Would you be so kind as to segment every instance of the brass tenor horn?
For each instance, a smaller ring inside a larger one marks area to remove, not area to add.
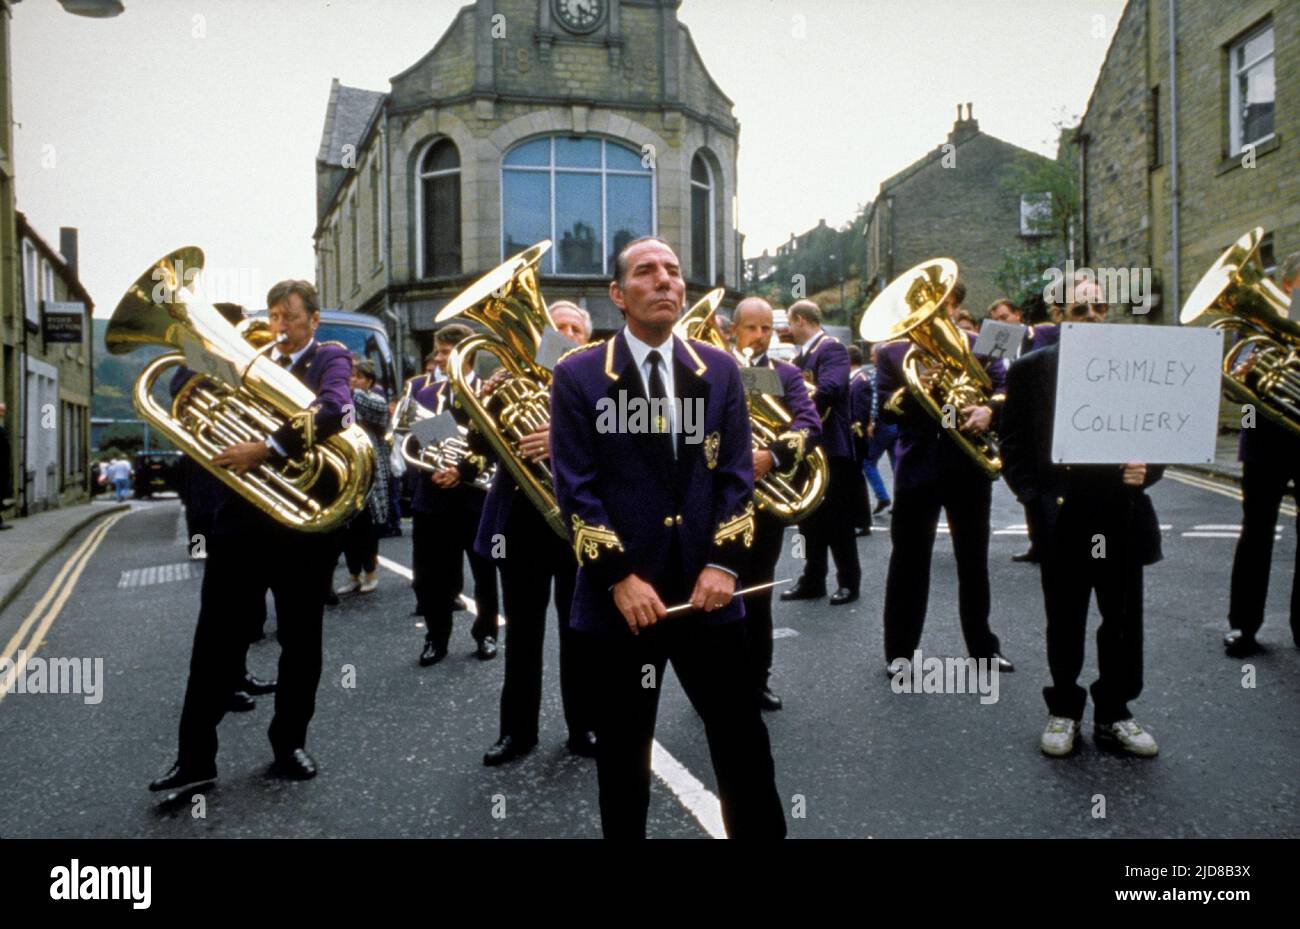
[[[829,467],[823,449],[815,448],[790,462],[780,470],[774,469],[754,484],[755,501],[759,508],[767,511],[784,523],[797,522],[820,504],[829,480]],[[746,392],[754,449],[765,449],[790,432],[791,417],[771,395],[759,392]],[[727,343],[716,327],[714,315],[725,293],[725,289],[719,288],[709,293],[688,310],[673,327],[678,338],[690,338],[702,341],[732,355]],[[748,366],[750,358],[741,359],[742,366]],[[802,446],[802,439],[793,444]]]
[[[1289,301],[1283,290],[1266,275],[1258,249],[1265,230],[1258,226],[1240,238],[1220,256],[1201,279],[1181,308],[1180,323],[1189,324],[1204,319],[1213,319],[1209,327],[1241,337],[1227,349],[1223,362],[1223,383],[1225,395],[1237,402],[1253,404],[1260,413],[1293,434],[1300,435],[1300,325],[1288,318]]]
[[[264,357],[275,341],[251,326],[247,338],[264,343],[257,349],[211,305],[196,299],[189,285],[203,269],[203,251],[188,246],[164,256],[140,276],[119,302],[105,331],[105,343],[112,354],[126,354],[143,345],[162,345],[174,349],[148,363],[133,386],[133,402],[138,412],[182,451],[250,503],[280,523],[300,531],[323,532],[336,527],[364,507],[373,472],[373,447],[362,429],[354,423],[322,442],[312,442],[314,393],[290,373]],[[288,421],[301,430],[307,445],[301,456],[274,467],[269,461],[241,476],[212,462],[217,453],[237,443],[264,440]],[[190,366],[203,368],[189,376],[168,407],[153,398],[154,386],[163,375]]]
[[[502,263],[466,289],[436,315],[437,323],[463,315],[489,330],[464,340],[453,350],[447,366],[457,402],[552,530],[567,541],[570,534],[561,517],[548,464],[528,460],[517,451],[521,437],[550,425],[549,394],[552,372],[534,360],[546,328],[554,327],[538,284],[538,264],[552,244],[546,239]],[[481,350],[496,356],[509,375],[487,398],[478,397],[464,373],[465,362]]]
[[[951,439],[993,480],[999,475],[1002,463],[992,434],[969,435],[950,425],[953,416],[967,406],[989,404],[993,383],[981,364],[974,358],[965,334],[951,322],[942,306],[959,278],[957,264],[949,258],[939,258],[918,265],[903,273],[871,302],[860,321],[860,337],[869,342],[883,342],[905,337],[913,343],[902,363],[908,389],[920,406],[946,430]],[[922,379],[925,371],[937,371],[937,378],[929,388]],[[896,403],[897,395],[886,402]]]

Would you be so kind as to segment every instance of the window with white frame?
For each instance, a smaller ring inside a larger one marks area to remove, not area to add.
[[[1020,199],[1020,235],[1025,236],[1042,236],[1051,234],[1052,212],[1052,201],[1050,192],[1023,194]]]
[[[57,300],[56,296],[54,280],[54,271],[53,267],[48,260],[42,258],[42,279],[43,287],[41,297],[46,304]]]
[[[691,280],[711,286],[715,279],[715,233],[714,229],[715,197],[712,171],[703,154],[697,153],[692,160],[691,169]]]
[[[417,194],[419,277],[451,277],[460,273],[462,264],[461,233],[461,167],[458,149],[450,139],[439,139],[431,144],[420,160],[418,173]]]
[[[26,320],[39,325],[40,317],[40,305],[39,256],[35,245],[25,238],[22,245],[23,253],[24,307]]]
[[[504,256],[512,255],[546,238],[555,244],[543,262],[542,271],[550,274],[604,276],[610,274],[617,254],[630,240],[655,233],[654,171],[644,164],[640,152],[619,142],[589,137],[554,136],[529,140],[507,151],[502,163],[502,239]]]
[[[1229,46],[1229,128],[1230,154],[1234,155],[1273,136],[1274,132],[1275,90],[1274,63],[1274,32],[1272,24],[1268,23],[1254,30]]]

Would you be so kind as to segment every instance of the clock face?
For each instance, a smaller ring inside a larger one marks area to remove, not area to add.
[[[607,0],[553,0],[553,6],[556,17],[565,28],[572,32],[583,33],[591,32],[600,24],[604,17]]]

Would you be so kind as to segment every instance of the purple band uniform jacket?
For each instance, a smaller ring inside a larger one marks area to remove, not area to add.
[[[433,484],[430,473],[422,470],[418,472],[411,504],[413,512],[428,514],[444,513],[453,502],[464,498],[478,502],[477,496],[483,492],[468,485],[477,477],[478,469],[465,462],[460,467],[461,483],[455,487],[445,490]],[[470,424],[468,417],[454,402],[455,393],[449,380],[444,379],[423,387],[414,394],[414,400],[436,415],[445,412],[451,412],[457,423],[468,428]]]
[[[776,372],[783,388],[783,396],[774,399],[789,414],[791,421],[786,427],[786,434],[792,438],[768,444],[765,449],[773,454],[777,468],[784,470],[792,464],[792,457],[798,457],[811,452],[821,444],[822,432],[822,422],[812,398],[809,384],[795,365],[763,355],[755,363],[755,367],[768,367]]]
[[[864,369],[860,368],[850,379],[850,398],[851,426],[857,459],[862,460],[866,458],[868,445],[867,430],[870,424],[874,389],[872,380]]]
[[[671,584],[689,590],[706,564],[717,564],[740,574],[753,540],[755,526],[751,435],[744,389],[738,365],[729,355],[702,343],[673,338],[674,392],[682,404],[703,405],[702,441],[692,441],[688,432],[679,433],[676,462],[661,454],[660,438],[643,431],[603,431],[596,427],[601,408],[621,397],[644,398],[647,391],[622,331],[608,341],[590,344],[564,357],[555,369],[551,392],[551,452],[556,494],[564,522],[569,526],[579,567],[569,625],[578,630],[629,633],[609,589],[633,572],[660,591]],[[684,620],[714,624],[742,619],[743,600],[736,598],[725,608]]]
[[[982,474],[974,463],[946,434],[946,430],[916,403],[906,385],[902,361],[913,343],[907,339],[878,345],[875,389],[879,392],[881,419],[898,423],[895,469],[895,487],[910,488],[948,477],[967,478]],[[991,406],[994,412],[994,430],[1005,391],[1006,365],[1001,360],[990,365],[988,356],[975,356],[988,372],[993,386]],[[904,389],[901,415],[886,411],[886,405],[899,389]],[[973,346],[976,336],[966,332],[967,341]]]
[[[802,372],[810,372],[816,388],[814,400],[823,424],[822,433],[822,447],[828,458],[854,458],[852,437],[849,386],[850,361],[845,345],[823,331],[806,345],[794,362]]]

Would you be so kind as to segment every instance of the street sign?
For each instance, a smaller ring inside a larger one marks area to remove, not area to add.
[[[85,303],[79,302],[65,302],[43,301],[43,335],[45,343],[59,343],[80,344],[84,338]]]
[[[1222,333],[1206,328],[1085,323],[1064,323],[1062,327],[1051,460],[1069,464],[1142,462],[1156,464],[1213,463],[1215,454],[1221,384]]]

